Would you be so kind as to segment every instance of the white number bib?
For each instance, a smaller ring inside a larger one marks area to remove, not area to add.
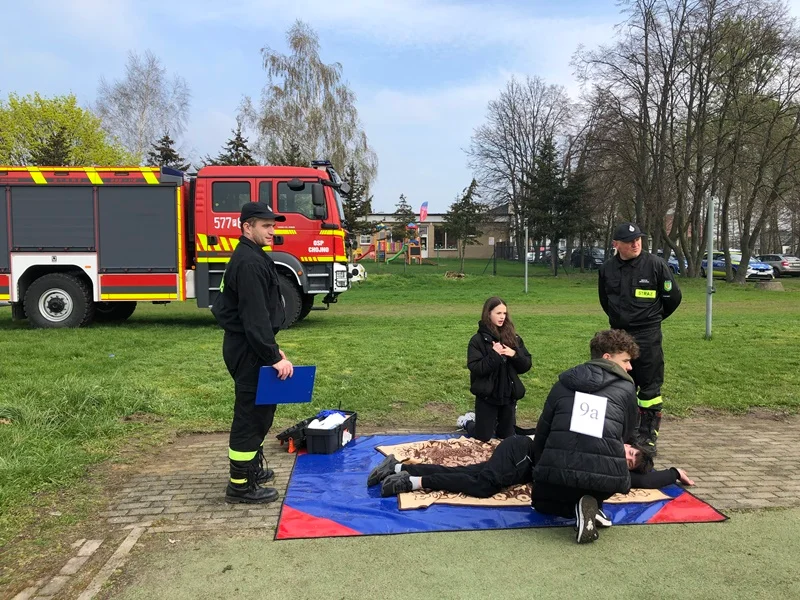
[[[575,395],[570,426],[570,431],[602,439],[604,426],[606,409],[608,398],[579,392],[575,392]]]

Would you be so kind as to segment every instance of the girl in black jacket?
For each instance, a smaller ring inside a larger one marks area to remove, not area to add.
[[[522,340],[517,334],[508,312],[507,304],[498,297],[491,297],[484,304],[477,332],[471,339],[468,346],[467,365],[470,372],[470,391],[476,396],[474,419],[460,419],[461,424],[469,435],[485,442],[494,436],[503,439],[514,435],[517,401],[525,396],[525,388],[518,375],[529,371],[532,365],[531,357]]]

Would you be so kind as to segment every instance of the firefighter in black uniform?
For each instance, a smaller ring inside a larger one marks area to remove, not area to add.
[[[670,269],[662,258],[642,251],[642,237],[645,235],[635,223],[622,223],[615,229],[613,240],[616,255],[604,263],[599,270],[599,300],[612,328],[625,330],[633,336],[640,349],[640,356],[632,362],[632,375],[638,389],[639,423],[637,433],[637,443],[643,447],[649,447],[655,456],[658,433],[660,427],[662,403],[661,388],[664,378],[664,360],[662,342],[661,322],[672,314],[680,304],[682,295]]]
[[[240,222],[242,234],[223,275],[220,292],[212,307],[212,312],[224,330],[223,359],[235,383],[235,403],[229,443],[230,479],[226,492],[226,502],[263,503],[272,502],[278,498],[277,489],[260,486],[275,477],[273,471],[265,467],[263,456],[263,441],[273,422],[276,405],[255,405],[255,399],[259,374],[261,366],[273,366],[281,380],[293,375],[293,367],[278,346],[274,336],[283,324],[285,316],[283,301],[279,288],[277,270],[271,258],[262,250],[262,246],[271,245],[276,222],[285,221],[286,217],[277,215],[265,203],[246,203],[241,210]]]

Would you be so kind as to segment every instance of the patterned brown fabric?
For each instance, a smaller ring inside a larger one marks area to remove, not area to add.
[[[399,461],[414,464],[437,464],[451,467],[472,465],[487,461],[500,441],[494,439],[486,443],[472,438],[462,437],[443,440],[433,440],[388,446],[380,446],[376,449],[385,455],[393,454]],[[511,486],[490,498],[476,498],[457,493],[420,490],[398,495],[399,508],[403,510],[423,508],[435,503],[466,506],[509,507],[530,506],[531,498],[531,488],[529,484]]]

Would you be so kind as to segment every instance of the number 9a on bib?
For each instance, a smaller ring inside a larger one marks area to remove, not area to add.
[[[570,431],[602,439],[608,398],[589,394],[579,392],[575,392],[572,415],[570,425]]]

